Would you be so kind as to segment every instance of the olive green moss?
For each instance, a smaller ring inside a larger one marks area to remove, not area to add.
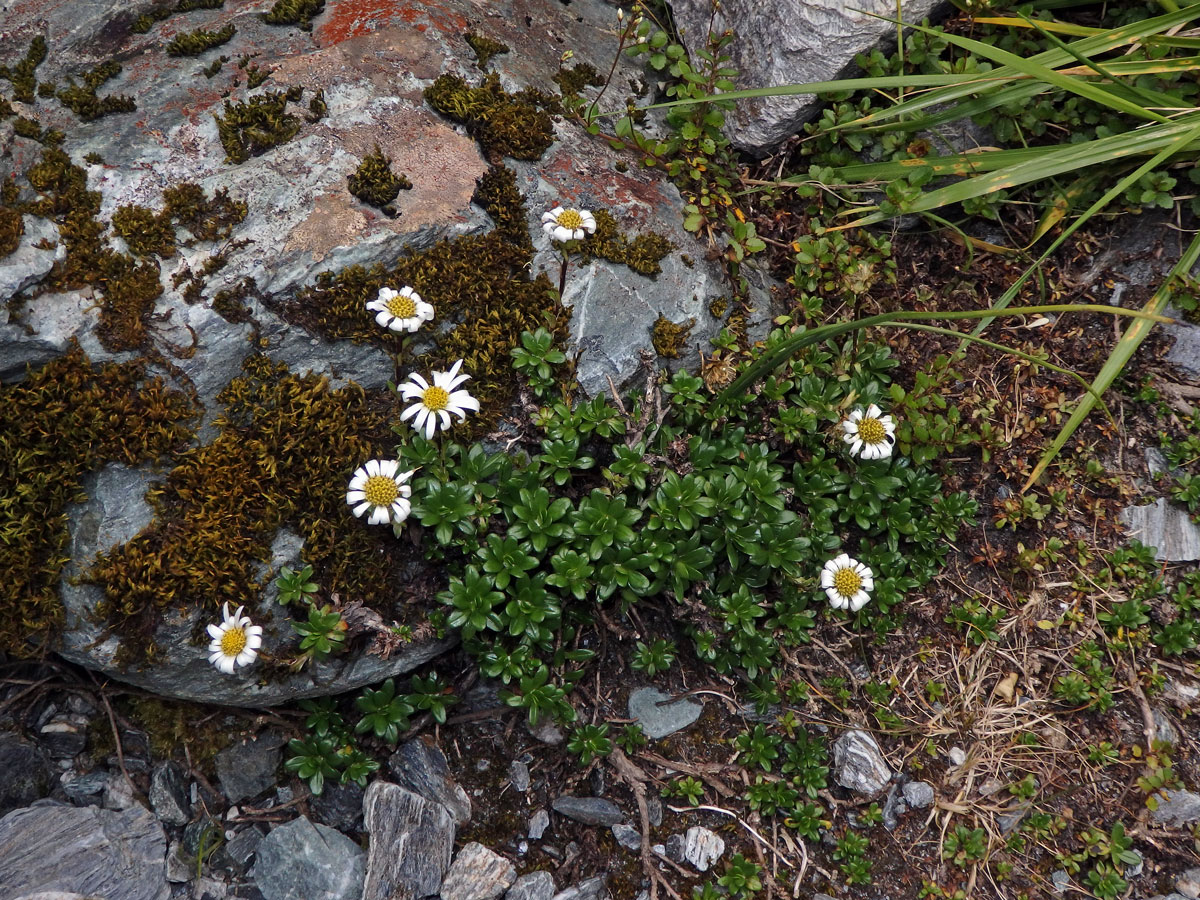
[[[294,25],[305,31],[312,31],[312,20],[324,10],[326,0],[276,0],[273,6],[263,17],[265,22],[276,25]]]
[[[709,304],[708,309],[711,316],[715,319],[719,320],[723,319],[728,309],[728,301],[726,297],[720,296],[712,300]]]
[[[328,112],[328,108],[322,88],[310,99],[309,106],[309,114],[306,119],[310,123],[314,123],[324,118]]]
[[[154,8],[136,18],[131,26],[131,30],[136,33],[144,34],[149,32],[157,22],[165,20],[176,14],[196,10],[204,9],[209,10],[222,8],[225,0],[180,0],[173,6],[167,6]]]
[[[246,68],[247,82],[247,87],[252,90],[258,88],[267,80],[271,73],[269,69],[259,67],[255,65],[251,65]]]
[[[0,121],[15,115],[15,111],[8,99],[0,98]]]
[[[224,56],[220,56],[209,65],[201,70],[202,74],[208,79],[215,77],[220,72],[223,67],[224,63],[228,61],[230,57]]]
[[[65,141],[65,133],[56,129],[43,129],[38,122],[23,116],[17,116],[14,120],[13,126],[15,134],[38,142],[48,147],[58,147]]]
[[[475,32],[470,32],[465,35],[465,40],[474,52],[477,59],[477,64],[480,70],[485,70],[488,63],[493,56],[508,53],[511,49],[505,44]]]
[[[57,89],[56,85],[53,82],[43,81],[38,83],[36,92],[38,97],[48,99],[54,97]]]
[[[390,428],[399,410],[394,393],[368,394],[354,383],[333,391],[324,376],[294,374],[263,356],[250,356],[242,371],[217,397],[225,409],[214,424],[219,433],[210,443],[183,451],[165,480],[146,492],[156,518],[139,536],[99,557],[85,579],[103,588],[104,597],[99,610],[127,638],[150,635],[165,609],[200,608],[215,616],[224,601],[254,610],[264,584],[260,566],[271,561],[271,543],[281,525],[292,529],[305,540],[304,556],[323,589],[366,603],[389,617],[403,618],[404,611],[393,608],[405,568],[420,552],[395,540],[390,530],[368,526],[352,517],[345,502],[346,485],[354,468],[391,450],[395,437]],[[130,654],[150,649],[147,641],[125,641]]]
[[[235,743],[239,736],[227,728],[217,726],[209,709],[196,703],[168,700],[154,697],[130,696],[121,698],[114,704],[118,712],[145,732],[151,754],[157,759],[175,759],[188,762],[193,768],[211,775],[215,774],[215,758],[219,752]],[[111,729],[105,720],[102,733],[107,732],[111,742]]]
[[[673,248],[673,244],[663,236],[652,233],[644,233],[631,240],[621,233],[615,219],[605,209],[594,212],[596,231],[580,246],[580,252],[585,258],[598,257],[616,263],[625,265],[642,275],[653,276],[661,272],[661,261]]]
[[[247,298],[253,296],[257,290],[257,286],[252,278],[246,277],[233,287],[218,292],[211,301],[211,308],[231,324],[238,324],[252,321],[252,316],[245,302]]]
[[[359,200],[382,211],[389,216],[396,216],[397,212],[393,204],[401,189],[412,189],[412,183],[402,174],[398,175],[391,170],[391,160],[384,155],[377,143],[373,152],[365,157],[356,170],[348,179],[348,190]]]
[[[4,257],[15,251],[19,245],[20,239],[24,232],[23,216],[18,211],[7,206],[0,205],[0,258]]]
[[[157,255],[164,258],[172,256],[175,252],[175,230],[170,218],[166,213],[157,214],[145,206],[127,205],[118,208],[112,216],[112,224],[114,231],[124,239],[131,253],[137,256]]]
[[[106,82],[120,74],[122,67],[116,61],[109,61],[94,68],[84,75],[82,85],[69,80],[67,86],[56,91],[55,96],[83,121],[92,121],[114,113],[130,112],[136,110],[136,103],[131,97],[124,95],[110,95],[100,98],[96,92]]]
[[[577,95],[581,94],[585,87],[594,86],[604,86],[605,80],[592,65],[585,63],[581,63],[569,69],[562,69],[551,78],[559,85],[562,96]]]
[[[464,359],[464,371],[471,374],[470,390],[482,403],[482,414],[468,423],[483,430],[510,404],[514,388],[510,354],[523,331],[546,327],[565,340],[569,313],[555,298],[555,290],[544,273],[529,277],[534,248],[529,235],[523,197],[516,187],[514,173],[503,167],[494,167],[480,179],[474,199],[496,222],[493,231],[441,241],[429,249],[408,254],[389,268],[352,266],[338,273],[326,272],[318,276],[316,286],[299,292],[293,299],[273,305],[287,321],[332,340],[345,339],[374,344],[395,355],[403,349],[402,337],[379,327],[365,307],[381,287],[411,285],[436,308],[439,322],[454,324],[447,333],[430,332],[433,348],[419,359],[403,361],[417,371],[444,370],[457,359]]]
[[[111,461],[132,466],[182,448],[192,437],[190,425],[198,412],[182,394],[168,389],[158,378],[147,378],[141,363],[93,365],[76,345],[63,356],[30,373],[24,382],[0,387],[0,469],[11,489],[0,490],[0,571],[4,572],[5,589],[0,592],[0,650],[23,657],[43,650],[62,617],[57,584],[68,558],[68,505],[86,499],[81,487],[82,476]]]
[[[227,162],[242,163],[290,140],[298,133],[301,123],[298,117],[285,110],[289,99],[300,99],[283,92],[269,92],[238,103],[224,102],[224,116],[214,115],[220,140],[225,150]]]
[[[685,324],[672,323],[661,314],[651,327],[651,334],[652,344],[657,354],[662,358],[676,359],[680,358],[680,351],[683,347],[695,324],[695,319],[691,319]]]
[[[435,110],[464,125],[494,164],[502,156],[531,161],[538,160],[554,140],[552,115],[562,111],[557,98],[537,90],[528,88],[514,94],[503,91],[496,73],[490,73],[474,88],[458,75],[446,74],[438,77],[424,92],[425,99]]]
[[[215,242],[228,239],[236,225],[244,220],[249,210],[245,201],[231,199],[226,188],[219,189],[209,197],[199,185],[188,181],[166,188],[163,193],[164,209],[176,224],[191,233],[193,241]]]
[[[189,32],[180,33],[164,46],[165,51],[170,56],[198,56],[226,43],[232,39],[236,33],[236,27],[230,23],[217,30],[207,30],[202,28]]]
[[[89,152],[83,157],[84,161],[90,165],[104,165],[104,158],[99,154],[95,152]]]
[[[14,66],[0,65],[0,79],[7,79],[12,85],[14,99],[26,103],[34,103],[36,86],[36,69],[46,58],[48,52],[45,37],[37,34],[32,40],[23,59]]]

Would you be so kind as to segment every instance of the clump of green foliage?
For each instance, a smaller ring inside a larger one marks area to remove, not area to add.
[[[0,205],[0,257],[4,257],[16,250],[20,243],[20,239],[24,232],[23,217],[18,211],[7,206]]]
[[[299,131],[301,124],[300,118],[286,111],[287,102],[300,100],[300,89],[294,88],[284,92],[271,92],[254,96],[243,102],[224,101],[224,115],[214,115],[218,128],[218,132],[228,162],[242,163],[292,139]]]
[[[67,86],[56,91],[55,96],[83,121],[92,121],[114,113],[128,112],[136,110],[136,102],[128,95],[110,95],[103,98],[98,97],[97,90],[106,82],[117,76],[122,70],[120,64],[114,61],[109,61],[94,68],[83,76],[83,84],[79,85],[69,80]]]
[[[247,210],[246,203],[229,199],[227,188],[222,188],[209,198],[197,184],[186,182],[164,189],[164,208],[159,214],[146,207],[136,205],[120,206],[112,216],[112,225],[115,232],[125,240],[130,252],[138,256],[156,255],[165,258],[173,256],[176,249],[176,227],[182,227],[191,233],[191,239],[185,243],[226,240],[234,226],[244,220]]]
[[[605,210],[597,210],[594,214],[596,222],[596,232],[580,245],[579,252],[584,259],[597,257],[627,266],[642,275],[655,276],[661,272],[661,260],[673,249],[673,245],[666,237],[650,232],[640,234],[631,240],[621,233],[615,219]]]
[[[440,75],[424,92],[425,99],[435,110],[464,125],[494,162],[502,155],[524,160],[538,160],[554,140],[552,114],[561,111],[557,99],[530,87],[513,94],[504,91],[496,74],[491,72],[478,86],[472,87],[461,77],[451,74]]]
[[[485,70],[490,59],[496,55],[508,53],[510,48],[505,44],[475,32],[468,32],[465,36],[466,41],[475,53],[477,58],[477,64],[480,70]]]
[[[374,151],[366,156],[355,171],[348,179],[348,187],[351,193],[361,201],[382,211],[391,217],[398,214],[393,203],[401,189],[408,190],[412,188],[412,183],[402,174],[397,174],[392,171],[390,158],[384,155],[377,143]]]
[[[197,29],[193,31],[180,33],[164,46],[165,51],[170,56],[198,56],[226,43],[236,34],[236,27],[230,23],[219,29],[215,30]]]
[[[0,650],[23,657],[45,649],[62,616],[57,583],[68,558],[68,504],[84,501],[81,478],[111,460],[132,466],[182,448],[191,437],[190,424],[197,412],[184,395],[167,388],[158,378],[147,378],[141,363],[93,365],[78,347],[72,347],[65,355],[30,373],[24,382],[0,387],[0,465],[11,488],[0,492],[0,561],[6,584],[0,614]],[[126,423],[127,427],[113,428],[113,421]]]
[[[14,99],[26,103],[34,103],[37,84],[35,75],[37,67],[44,61],[48,52],[45,36],[37,35],[32,40],[24,58],[14,66],[0,65],[0,79],[7,79],[12,85]]]
[[[264,21],[269,24],[280,25],[295,25],[305,31],[312,31],[312,20],[324,10],[326,0],[276,0],[273,6],[264,16]]]
[[[224,0],[179,0],[174,6],[155,7],[145,13],[138,16],[131,25],[131,30],[135,33],[143,34],[148,33],[157,22],[165,20],[176,14],[196,10],[210,10],[223,8]]]
[[[165,258],[175,254],[175,229],[168,216],[158,215],[146,207],[138,206],[121,206],[113,214],[112,225],[115,232],[125,240],[130,252],[138,256],[157,255]]]
[[[660,357],[672,359],[680,359],[680,352],[683,347],[695,324],[695,320],[691,319],[685,324],[673,323],[660,314],[651,329],[652,346]]]
[[[23,116],[17,116],[14,121],[13,128],[15,134],[38,142],[47,147],[59,147],[65,139],[65,133],[56,129],[45,129],[36,121]]]

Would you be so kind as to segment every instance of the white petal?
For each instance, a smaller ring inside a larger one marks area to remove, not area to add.
[[[829,570],[827,563],[821,574],[820,581],[820,585],[822,589],[830,589],[833,585],[833,572]]]
[[[419,387],[422,392],[428,389],[429,385],[427,381],[418,373],[415,372],[410,374],[409,378],[411,382]]]
[[[881,416],[882,412],[878,406],[874,404],[870,404],[866,412],[866,417],[878,419]]]
[[[399,523],[405,521],[409,514],[410,506],[407,501],[397,500],[391,505],[391,519],[393,523]]]
[[[216,663],[216,667],[225,674],[233,674],[235,669],[235,660],[229,656],[222,655],[220,659]]]
[[[571,239],[573,232],[561,225],[556,225],[553,234],[554,239],[563,242]]]
[[[863,417],[863,411],[860,409],[854,409],[850,414],[848,418],[852,422],[858,423]]]
[[[207,631],[214,641],[219,642],[224,633],[221,628],[214,624],[209,624],[207,627]]]
[[[394,478],[399,466],[399,462],[396,460],[386,460],[381,462],[381,474],[389,478]]]
[[[252,626],[245,628],[248,646],[256,650],[262,643],[263,630],[262,626]]]
[[[379,506],[373,509],[368,521],[368,523],[373,525],[386,523],[389,519],[388,507]]]
[[[432,440],[436,432],[437,419],[433,414],[428,414],[425,423],[425,435],[428,440]]]
[[[353,514],[357,517],[361,517],[363,514],[371,505],[370,503],[365,501],[353,509]]]
[[[255,650],[247,648],[242,653],[237,656],[236,661],[237,665],[246,666],[250,665],[255,661],[257,654]]]
[[[393,299],[397,296],[397,292],[389,287],[381,287],[378,293],[377,302],[384,303]]]
[[[440,410],[436,412],[440,421],[440,425],[443,431],[448,430],[452,424],[451,416],[447,410]]]
[[[418,402],[406,408],[402,413],[400,417],[401,421],[403,421],[415,415],[424,408],[423,403]]]
[[[414,428],[418,430],[424,428],[425,424],[431,415],[431,411],[422,404],[419,407],[419,411],[411,423]]]
[[[856,436],[851,442],[851,455],[860,455],[861,447],[863,447],[863,442]],[[861,455],[865,457],[865,453],[862,453]]]
[[[372,459],[367,462],[365,467],[370,477],[374,477],[380,475],[380,461],[376,459]]]
[[[858,424],[849,420],[844,420],[841,424],[846,434],[844,439],[849,440],[858,432]]]
[[[364,489],[369,477],[364,469],[360,467],[355,473],[349,484],[349,490],[359,490]]]

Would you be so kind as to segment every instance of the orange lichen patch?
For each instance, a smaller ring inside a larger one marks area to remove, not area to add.
[[[434,43],[422,38],[408,25],[387,27],[297,56],[273,61],[271,81],[278,85],[300,85],[308,90],[329,89],[333,84],[367,80],[383,95],[412,97],[417,104],[421,104],[420,92],[397,92],[395,72],[404,71],[419,79],[433,80],[445,69],[445,57]]]
[[[308,218],[293,229],[283,252],[289,252],[299,249],[309,251],[314,261],[321,261],[335,248],[348,245],[367,230],[367,219],[362,210],[354,207],[347,196],[340,193],[318,197]]]
[[[430,24],[444,33],[464,33],[470,26],[465,17],[432,0],[426,0],[422,4],[398,3],[393,0],[344,0],[328,8],[324,18],[317,23],[314,36],[319,46],[326,47],[391,26]]]

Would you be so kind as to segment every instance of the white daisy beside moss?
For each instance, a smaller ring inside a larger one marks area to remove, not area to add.
[[[223,620],[219,625],[211,624],[206,627],[211,639],[208,649],[210,662],[220,671],[227,674],[233,674],[237,666],[246,666],[253,663],[262,644],[262,627],[252,625],[250,619],[242,614],[245,607],[239,606],[235,612],[230,614],[228,602],[223,607]]]
[[[431,385],[418,373],[410,374],[409,381],[399,386],[398,391],[405,400],[415,402],[402,412],[401,420],[412,419],[412,426],[418,430],[423,430],[427,439],[432,439],[439,426],[444,432],[452,423],[451,414],[464,421],[468,411],[479,412],[480,403],[465,390],[454,390],[462,383],[469,379],[470,375],[458,374],[464,360],[457,360],[448,372],[434,372]]]
[[[543,230],[554,239],[561,242],[584,239],[585,235],[594,233],[596,229],[596,222],[592,213],[587,210],[558,206],[542,215]]]
[[[821,576],[821,587],[825,592],[832,606],[838,609],[847,609],[852,612],[857,612],[871,600],[869,593],[874,587],[873,573],[869,567],[844,553],[824,564]]]
[[[346,501],[352,508],[354,515],[360,517],[369,512],[368,524],[401,523],[407,518],[411,510],[410,500],[411,488],[408,482],[414,471],[399,472],[399,462],[395,460],[383,460],[375,459],[356,470],[349,484]]]
[[[406,286],[399,291],[386,287],[380,289],[376,300],[367,302],[366,306],[368,310],[376,313],[376,322],[380,325],[394,331],[416,332],[424,322],[432,320],[434,316],[434,309],[432,305],[424,301],[412,287]]]

